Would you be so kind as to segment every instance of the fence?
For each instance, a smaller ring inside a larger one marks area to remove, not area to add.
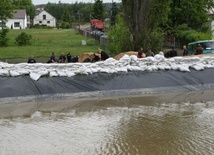
[[[80,29],[80,27],[78,26],[74,26],[73,29],[78,32],[82,35],[89,38],[92,38],[98,41],[100,44],[105,46],[108,45],[108,40],[107,35],[101,35],[101,36],[97,34],[93,33],[92,32],[88,30]]]
[[[98,41],[100,44],[105,46],[108,45],[109,41],[107,35],[100,35],[102,36],[95,34],[94,34],[90,31],[82,29],[80,29],[80,26],[74,26],[73,29],[78,32],[82,35],[88,37],[88,38],[92,38]],[[163,46],[165,47],[169,47],[180,48],[181,46],[179,40],[177,40],[177,38],[173,36],[167,35],[163,37],[165,38],[164,39]]]

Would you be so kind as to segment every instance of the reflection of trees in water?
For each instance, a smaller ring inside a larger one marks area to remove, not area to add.
[[[200,115],[200,111],[208,105],[203,103],[198,104],[197,102],[190,104],[192,103],[157,103],[149,104],[156,100],[151,97],[146,98],[132,98],[128,99],[130,104],[133,105],[126,108],[116,108],[117,112],[121,114],[121,118],[117,129],[114,134],[116,139],[113,139],[112,146],[108,148],[109,152],[113,152],[113,154],[118,154],[121,152],[119,151],[134,154],[164,154],[167,152],[171,154],[195,153],[195,148],[200,148],[201,152],[205,151],[204,146],[196,144],[199,139],[206,140],[206,134],[201,137],[195,137],[195,133],[201,133],[200,123],[194,118],[198,115]],[[127,99],[123,100],[119,100],[120,102],[127,103]],[[114,152],[116,149],[118,152]],[[194,147],[190,146],[193,145]]]
[[[66,151],[73,151],[74,153],[84,154],[87,152],[90,154],[110,154],[115,155],[122,154],[145,155],[154,154],[209,154],[214,150],[209,149],[213,142],[213,136],[214,106],[213,101],[209,102],[202,102],[199,100],[205,98],[206,95],[210,95],[211,92],[196,93],[190,93],[162,94],[150,96],[142,96],[87,100],[62,100],[38,103],[38,112],[33,114],[30,118],[18,119],[11,122],[15,127],[6,138],[13,139],[15,135],[26,137],[16,142],[23,145],[27,140],[31,144],[35,143],[34,138],[45,143],[52,144],[57,149],[63,149]],[[28,132],[31,133],[30,137],[26,136]],[[43,143],[37,145],[43,147]],[[1,131],[7,127],[0,128]],[[23,104],[26,108],[28,104]],[[7,144],[3,146],[11,146]],[[26,131],[20,133],[22,130]],[[14,107],[18,107],[16,104]],[[81,150],[77,149],[85,148]],[[199,152],[193,152],[197,150]],[[46,136],[44,140],[44,135]]]

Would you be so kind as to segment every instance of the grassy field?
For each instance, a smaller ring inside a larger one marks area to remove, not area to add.
[[[81,35],[77,32],[72,29],[28,29],[24,30],[10,30],[8,34],[9,42],[9,46],[7,47],[0,47],[0,61],[2,61],[12,63],[26,62],[29,57],[33,55],[37,62],[47,62],[52,52],[55,52],[57,57],[59,57],[62,52],[66,53],[71,52],[72,56],[76,55],[80,55],[81,53],[88,52],[96,52],[99,47],[100,46],[98,42],[93,39],[91,39]],[[19,46],[15,44],[15,38],[22,32],[24,32],[28,34],[32,35],[32,45],[26,46]],[[87,45],[83,46],[81,42],[83,40],[87,41]]]

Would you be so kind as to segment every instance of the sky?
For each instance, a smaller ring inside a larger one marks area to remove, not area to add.
[[[32,2],[34,5],[43,4],[47,4],[48,2],[53,3],[57,3],[60,1],[58,0],[32,0]],[[94,0],[60,0],[62,4],[63,3],[72,3],[79,2],[90,3],[88,2],[92,3],[90,2],[94,3]],[[121,0],[103,0],[103,3],[111,3],[112,1],[115,2],[121,2]]]

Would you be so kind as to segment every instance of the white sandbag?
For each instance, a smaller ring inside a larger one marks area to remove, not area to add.
[[[97,73],[99,70],[99,68],[90,68],[92,73]]]
[[[154,59],[158,60],[160,63],[160,61],[164,61],[165,59],[164,55],[158,54],[157,53],[154,57]]]
[[[67,77],[71,77],[75,75],[76,74],[72,71],[67,71],[65,72],[67,75]]]
[[[151,66],[147,66],[146,71],[152,72],[153,71],[153,67]]]
[[[158,70],[158,69],[157,65],[151,65],[152,70],[154,71]]]
[[[177,64],[172,63],[171,66],[170,64],[171,69],[176,71],[180,69],[179,68]]]
[[[142,69],[138,66],[129,66],[129,68],[127,67],[128,70],[135,71],[140,71]]]
[[[120,57],[119,62],[128,62],[128,64],[131,60],[130,57],[126,54],[121,58]]]
[[[45,76],[49,74],[49,71],[47,70],[42,70],[37,73],[41,75],[41,76]]]
[[[10,71],[10,76],[14,77],[17,76],[21,75],[21,74],[14,70],[10,70],[9,73]]]
[[[41,75],[37,73],[30,73],[30,78],[36,81],[41,77]]]
[[[9,70],[5,69],[0,69],[0,76],[10,76]]]
[[[19,68],[23,68],[29,64],[27,63],[19,63],[15,65],[17,66],[15,67]]]
[[[183,59],[183,57],[177,56],[175,57],[173,57],[176,63],[177,62],[178,63],[182,61]]]
[[[115,70],[117,72],[128,72],[127,68],[125,67],[116,67]]]
[[[54,77],[58,76],[57,72],[55,71],[50,71],[49,74],[50,77]]]
[[[171,70],[171,67],[168,65],[164,65],[166,71],[167,70]]]
[[[136,55],[132,55],[131,54],[130,59],[135,62],[139,60],[138,59]]]
[[[81,74],[88,75],[88,73],[83,70],[79,69],[75,70],[74,71],[74,72],[76,75]]]
[[[110,68],[109,71],[109,73],[115,73],[119,71],[115,70],[115,68]]]
[[[103,68],[98,71],[104,73],[109,73],[110,71],[110,70],[106,68]]]
[[[57,73],[60,77],[64,77],[68,75],[63,71],[57,70]]]
[[[104,61],[104,64],[114,64],[118,61],[117,60],[111,57],[107,59]]]
[[[86,72],[89,74],[93,74],[92,70],[90,68],[86,68],[85,71]]]
[[[19,75],[28,75],[29,74],[29,70],[25,69],[18,69],[17,72],[21,74]]]
[[[163,65],[157,65],[158,70],[165,70],[165,66]]]
[[[200,65],[192,65],[191,68],[196,69],[194,70],[199,71],[204,70],[204,67]]]
[[[190,72],[189,66],[187,65],[178,65],[179,70],[183,72]]]

